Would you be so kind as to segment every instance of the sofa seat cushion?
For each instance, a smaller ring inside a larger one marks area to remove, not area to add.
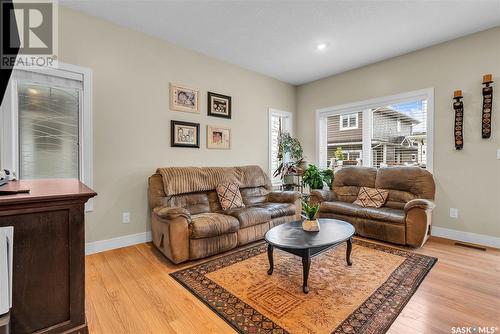
[[[203,214],[192,215],[192,220],[189,226],[190,230],[190,239],[197,239],[218,236],[229,233],[233,233],[239,230],[239,223],[237,219],[231,216],[223,214],[217,213],[201,213]]]
[[[269,203],[264,203],[256,205],[256,207],[262,208],[270,212],[271,216],[272,219],[280,217],[295,215],[296,211],[296,207],[294,204],[288,203],[275,203],[267,202]]]
[[[394,209],[385,207],[379,208],[366,208],[350,203],[338,201],[333,201],[331,202],[322,202],[320,208],[320,212],[325,213],[329,213],[376,220],[393,223],[400,224],[404,224],[405,219],[405,215],[404,210]]]
[[[363,212],[364,218],[376,220],[385,222],[389,222],[397,224],[405,224],[405,214],[404,210],[395,209],[384,207],[379,208],[363,208]]]
[[[264,208],[256,207],[244,207],[242,208],[235,208],[224,211],[226,214],[236,218],[239,222],[239,227],[244,228],[268,222],[271,220],[271,213]]]

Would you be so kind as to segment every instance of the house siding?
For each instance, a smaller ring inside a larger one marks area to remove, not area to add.
[[[358,128],[350,130],[340,130],[340,115],[328,117],[327,124],[328,143],[360,142],[362,139],[362,134],[363,118],[362,112],[358,112]]]

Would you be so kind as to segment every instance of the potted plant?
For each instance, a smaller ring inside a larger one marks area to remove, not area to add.
[[[321,174],[323,179],[323,181],[327,186],[330,190],[334,179],[334,173],[332,169],[328,168],[320,171]]]
[[[305,231],[319,231],[320,229],[319,223],[316,217],[320,207],[319,203],[313,206],[309,205],[309,203],[303,200],[302,205],[302,211],[303,217],[306,219],[302,222],[302,226]]]
[[[345,161],[345,156],[342,150],[342,147],[337,147],[337,148],[334,154],[337,161],[338,162],[337,165],[342,166],[343,164],[344,159]]]
[[[289,190],[289,188],[293,188],[293,175],[298,174],[299,170],[298,165],[302,163],[303,158],[302,156],[303,150],[299,140],[293,137],[287,132],[283,132],[278,139],[278,151],[277,158],[280,163],[278,167],[273,174],[274,177],[280,176],[283,181],[285,190]]]

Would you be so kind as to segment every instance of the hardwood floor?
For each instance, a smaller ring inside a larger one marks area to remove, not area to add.
[[[107,333],[234,333],[234,330],[202,303],[170,277],[169,273],[184,267],[173,265],[158,252],[151,243],[133,246],[92,255],[86,257],[86,309],[90,334]],[[453,326],[489,326],[496,327],[496,333],[500,333],[500,250],[489,249],[484,251],[456,246],[449,240],[433,238],[417,252],[439,258],[439,260],[389,330],[390,334],[429,333],[452,333]]]

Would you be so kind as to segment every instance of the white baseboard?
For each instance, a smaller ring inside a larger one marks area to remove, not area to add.
[[[151,231],[135,234],[104,240],[88,243],[85,246],[85,254],[88,255],[105,251],[129,246],[152,241],[152,236]],[[431,235],[453,240],[471,243],[500,249],[500,238],[473,233],[433,226]]]
[[[461,231],[450,229],[434,226],[432,226],[431,235],[448,239],[481,245],[496,248],[500,248],[500,238],[468,232]]]
[[[124,247],[142,243],[150,242],[152,240],[152,236],[151,231],[141,233],[133,234],[115,238],[88,243],[85,244],[85,254],[88,255],[105,251]]]

